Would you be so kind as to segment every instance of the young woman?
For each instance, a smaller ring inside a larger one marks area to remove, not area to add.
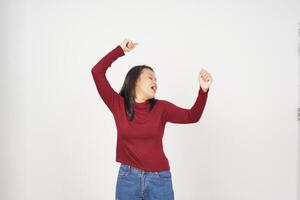
[[[205,106],[210,86],[213,80],[212,77],[206,70],[202,69],[199,74],[199,81],[200,85],[197,98],[193,106],[189,109],[181,108],[166,100],[160,100],[155,98],[155,94],[157,90],[157,82],[154,71],[151,67],[144,65],[138,65],[131,68],[126,75],[123,85],[119,93],[115,92],[106,78],[106,71],[116,59],[124,55],[135,48],[138,43],[134,43],[126,38],[121,44],[117,46],[100,60],[91,70],[97,89],[104,102],[113,114],[117,130],[116,162],[121,163],[119,169],[116,186],[115,197],[118,200],[135,200],[139,199],[150,200],[174,200],[174,193],[172,183],[172,178],[168,159],[164,153],[162,140],[164,133],[164,129],[167,122],[180,124],[195,123],[199,121]]]

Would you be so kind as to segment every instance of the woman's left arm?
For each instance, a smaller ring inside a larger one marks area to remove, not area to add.
[[[199,81],[200,87],[199,89],[197,98],[193,106],[189,109],[179,107],[168,101],[163,100],[164,105],[163,118],[166,122],[177,123],[181,124],[188,123],[195,123],[199,121],[205,107],[209,90],[210,85],[212,84],[213,79],[211,75],[204,69],[200,69],[202,70],[199,73]]]
[[[163,120],[166,122],[176,123],[181,124],[194,123],[198,122],[202,114],[206,104],[207,97],[209,90],[209,88],[206,93],[201,87],[200,89],[199,87],[198,96],[193,106],[189,109],[184,108],[177,106],[169,101],[163,100],[162,99],[164,108],[163,111]]]

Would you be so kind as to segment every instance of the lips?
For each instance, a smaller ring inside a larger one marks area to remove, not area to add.
[[[151,86],[150,89],[155,92],[156,92],[157,88],[157,86]]]

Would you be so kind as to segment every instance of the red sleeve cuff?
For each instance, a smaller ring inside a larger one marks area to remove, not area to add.
[[[121,46],[119,44],[115,49],[118,56],[122,56],[125,55],[125,54]]]
[[[206,94],[209,92],[209,87],[206,92],[200,87],[199,92]]]

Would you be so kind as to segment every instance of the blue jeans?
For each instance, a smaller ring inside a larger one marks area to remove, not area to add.
[[[157,172],[150,172],[139,169],[125,164],[121,164],[119,169],[116,187],[115,196],[115,200],[174,200],[174,193],[172,183],[172,178],[170,170],[161,171]]]

